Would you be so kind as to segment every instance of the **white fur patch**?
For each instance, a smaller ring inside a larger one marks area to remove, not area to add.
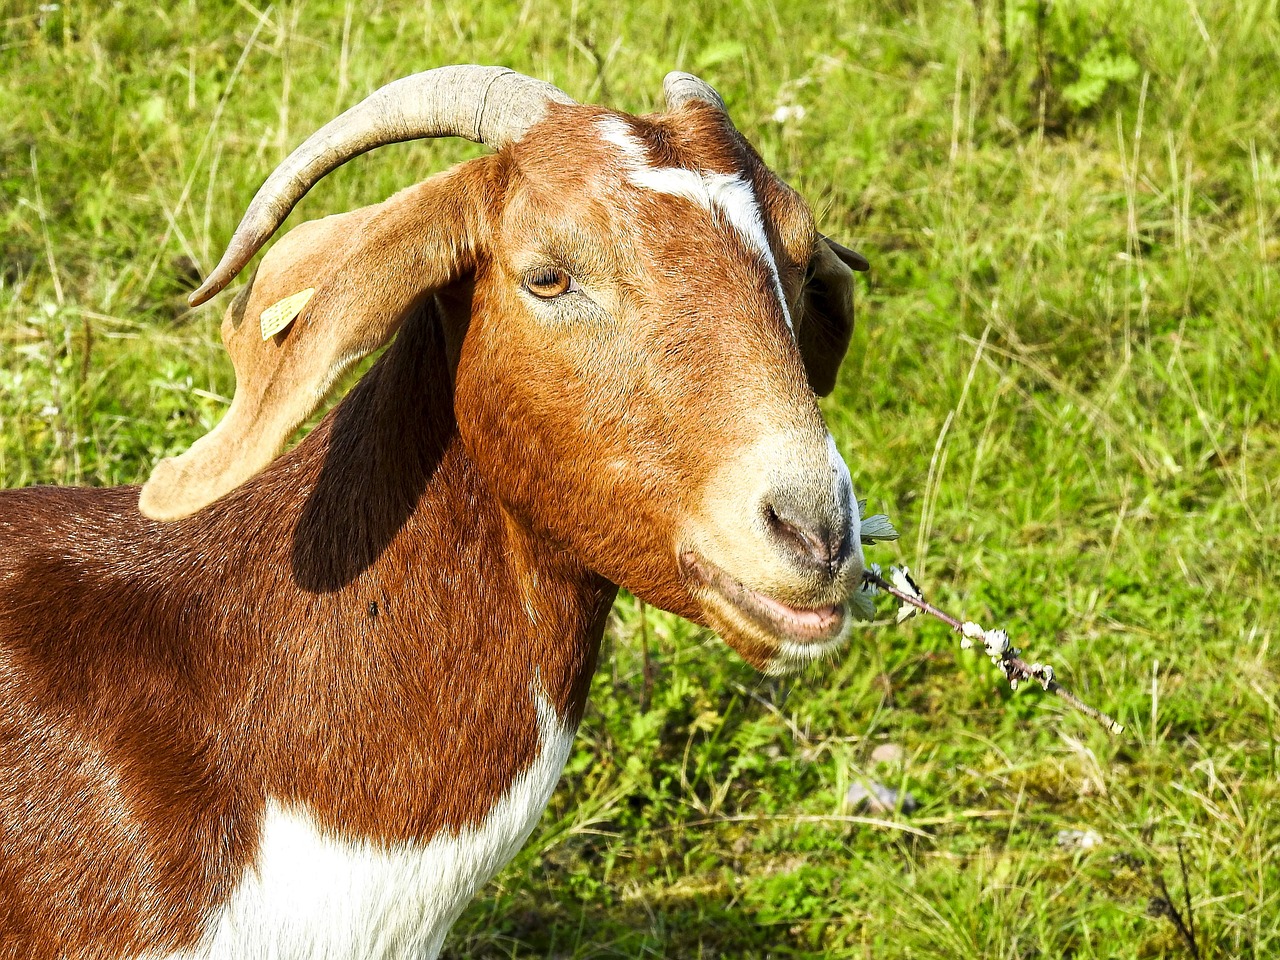
[[[852,543],[858,554],[861,561],[865,564],[865,557],[862,550],[861,537],[861,520],[857,504],[857,496],[852,484],[850,472],[846,462],[840,453],[833,436],[828,431],[827,436],[828,461],[831,469],[834,497],[838,503],[841,499],[841,491],[847,489],[849,493],[851,512],[851,531]]]
[[[646,149],[622,118],[608,117],[598,121],[602,138],[619,149],[630,182],[642,188],[686,199],[719,216],[723,217],[751,249],[760,255],[766,265],[785,320],[789,328],[793,326],[774,256],[768,241],[759,207],[750,183],[744,176],[672,167],[655,167],[650,164]]]
[[[257,861],[245,874],[227,906],[212,920],[210,932],[200,948],[172,955],[164,960],[401,960],[429,960],[436,957],[451,926],[479,888],[514,856],[536,824],[559,779],[570,752],[574,733],[565,727],[542,691],[534,690],[542,750],[529,768],[514,781],[480,826],[438,836],[423,844],[397,844],[390,847],[336,837],[321,830],[305,809],[289,809],[270,801],[264,818]]]

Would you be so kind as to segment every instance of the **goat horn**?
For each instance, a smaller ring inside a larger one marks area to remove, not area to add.
[[[716,90],[707,83],[694,75],[685,72],[674,71],[667,74],[662,83],[668,110],[678,110],[690,101],[697,100],[707,103],[724,113],[727,111],[723,100]]]
[[[541,120],[549,103],[574,104],[573,100],[553,85],[520,74],[507,68],[464,65],[443,67],[408,76],[389,83],[315,132],[281,163],[255,195],[216,268],[188,300],[192,307],[205,303],[230,282],[278,228],[296,204],[317,181],[347,161],[382,145],[418,139],[458,136],[499,150],[518,141],[529,128]]]

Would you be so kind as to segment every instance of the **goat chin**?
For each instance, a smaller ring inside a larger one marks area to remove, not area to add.
[[[496,149],[371,206],[300,225],[275,243],[227,310],[221,333],[236,372],[236,396],[221,423],[137,488],[13,490],[0,496],[0,958],[434,957],[466,902],[524,843],[553,792],[583,713],[616,583],[714,627],[753,665],[781,673],[833,655],[850,636],[846,598],[861,571],[856,499],[814,399],[832,386],[852,330],[852,252],[824,239],[801,198],[772,174],[731,123],[715,90],[685,73],[666,78],[667,112],[642,118],[577,104],[552,86],[497,68],[454,67],[396,81],[321,129],[271,174],[195,303],[213,297],[251,260],[310,186],[346,160],[383,143],[425,136],[467,136]],[[319,425],[286,454],[280,451],[361,358],[390,346]]]

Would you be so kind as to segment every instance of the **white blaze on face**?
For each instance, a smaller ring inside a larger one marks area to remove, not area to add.
[[[750,182],[744,176],[672,167],[655,167],[650,164],[646,149],[622,118],[610,117],[598,121],[602,138],[619,149],[628,178],[633,185],[656,192],[687,199],[726,221],[752,250],[759,254],[766,266],[787,326],[794,329],[774,256],[765,232],[763,219]]]
[[[847,496],[849,502],[845,505],[849,512],[850,526],[851,549],[856,553],[860,566],[865,567],[865,556],[862,548],[860,515],[848,465],[840,453],[833,436],[828,431],[826,438],[828,461],[831,473],[834,495],[839,503]]]

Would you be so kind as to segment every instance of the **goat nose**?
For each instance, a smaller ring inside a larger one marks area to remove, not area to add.
[[[765,519],[772,538],[781,550],[801,568],[818,569],[830,573],[847,557],[850,548],[852,532],[847,510],[833,504],[835,509],[824,509],[802,503],[782,492],[776,492],[764,505]]]

